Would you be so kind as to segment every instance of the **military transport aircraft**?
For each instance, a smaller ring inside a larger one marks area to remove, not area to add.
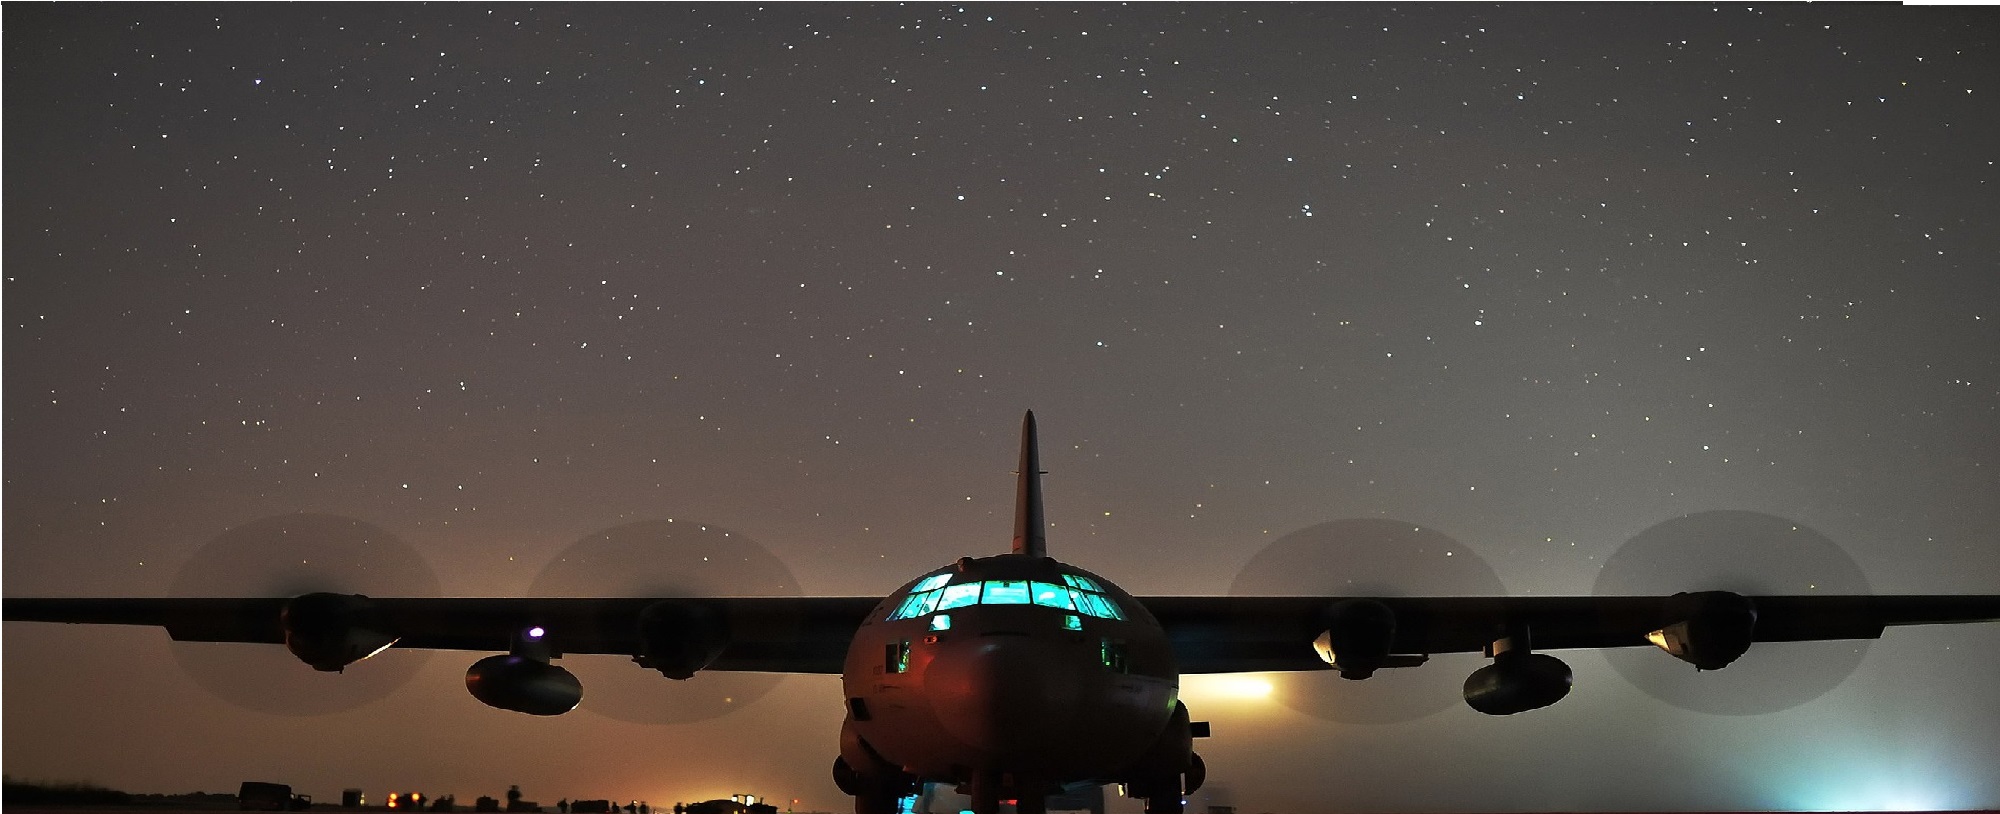
[[[391,646],[498,652],[472,664],[465,677],[470,693],[489,706],[536,715],[559,715],[579,705],[583,690],[576,676],[550,662],[564,654],[620,654],[676,680],[705,671],[841,674],[847,711],[832,774],[859,814],[889,814],[924,782],[956,784],[984,814],[1011,800],[1021,814],[1042,814],[1047,795],[1091,784],[1120,782],[1154,814],[1175,814],[1206,774],[1192,741],[1208,733],[1177,697],[1180,674],[1331,669],[1350,679],[1423,663],[1430,654],[1480,651],[1493,660],[1466,680],[1463,699],[1480,713],[1510,715],[1554,704],[1571,689],[1570,667],[1542,650],[1653,645],[1703,671],[1723,668],[1757,642],[1877,638],[1889,626],[2000,620],[2000,596],[1748,596],[1720,591],[1654,596],[1535,597],[1133,596],[1103,577],[1047,557],[1035,421],[1024,417],[1011,553],[965,558],[923,574],[885,597],[637,598],[393,598],[315,592],[288,598],[5,599],[5,620],[162,626],[175,641],[281,643],[312,669],[337,672]]]

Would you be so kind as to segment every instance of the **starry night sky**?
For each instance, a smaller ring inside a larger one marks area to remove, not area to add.
[[[1445,534],[1511,593],[1589,594],[1627,540],[1684,514],[1728,509],[1786,519],[1839,544],[1876,593],[2000,593],[2000,14],[1987,8],[1614,6],[224,6],[8,5],[5,10],[5,593],[9,596],[268,592],[260,574],[187,574],[227,529],[300,512],[357,518],[408,544],[444,595],[525,595],[597,532],[665,519],[712,524],[788,568],[713,577],[713,592],[882,595],[927,568],[1009,544],[1015,431],[1023,409],[1041,417],[1053,554],[1144,593],[1224,593],[1270,543],[1329,520],[1392,519]],[[1474,656],[1378,675],[1367,693],[1444,693],[1429,715],[1386,723],[1337,722],[1188,681],[1213,787],[1193,801],[1253,811],[1998,807],[2000,626],[1896,631],[1848,657],[1852,675],[1819,697],[1759,716],[1692,712],[1634,688],[1598,653],[1570,653],[1578,689],[1549,711],[1489,720],[1454,700]],[[585,710],[548,721],[483,708],[459,686],[473,654],[384,654],[413,677],[385,698],[322,716],[271,715],[201,689],[160,632],[8,625],[5,636],[5,770],[16,779],[87,780],[137,791],[232,790],[241,779],[279,779],[326,798],[346,786],[441,793],[690,800],[746,791],[836,812],[848,804],[828,779],[840,714],[837,679],[789,678],[733,715],[653,726]],[[557,576],[608,596],[676,578],[587,568]],[[1761,566],[1778,589],[1805,591],[1787,566],[1677,557],[1713,577]],[[1293,591],[1337,591],[1354,578],[1295,565]],[[599,659],[657,694],[688,690],[614,659]],[[1314,675],[1321,699],[1357,689]]]

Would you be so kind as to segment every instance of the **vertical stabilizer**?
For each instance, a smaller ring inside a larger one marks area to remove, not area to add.
[[[1024,416],[1017,486],[1017,500],[1014,537],[1011,551],[1016,554],[1025,554],[1036,557],[1045,557],[1045,525],[1040,475],[1044,473],[1040,470],[1035,415],[1030,411]]]

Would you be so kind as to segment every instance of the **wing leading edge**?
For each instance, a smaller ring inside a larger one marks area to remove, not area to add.
[[[647,640],[662,605],[675,610],[670,622],[694,615],[723,634],[720,652],[702,670],[838,674],[852,635],[878,598],[859,597],[633,598],[356,598],[348,622],[390,637],[399,648],[508,652],[524,629],[541,627],[546,645],[558,654],[613,654],[642,657],[659,646]],[[287,610],[297,600],[282,598],[6,598],[2,615],[6,621],[159,626],[176,641],[287,644]]]
[[[358,624],[386,633],[401,648],[507,652],[521,631],[533,625],[546,629],[546,641],[557,653],[645,656],[649,649],[646,632],[649,610],[664,604],[697,611],[725,632],[726,643],[705,670],[837,674],[854,633],[878,599],[869,597],[749,597],[697,599],[625,598],[369,598]],[[1362,600],[1385,607],[1392,617],[1390,653],[1425,655],[1488,650],[1497,640],[1526,633],[1537,650],[1608,648],[1658,645],[1647,637],[1689,618],[1684,594],[1671,597],[1385,597]],[[1336,623],[1340,605],[1356,600],[1339,597],[1140,596],[1168,634],[1182,674],[1329,669],[1311,645]],[[7,621],[159,626],[177,641],[285,644],[287,598],[6,598],[2,614]],[[1744,596],[1755,610],[1750,642],[1876,639],[1890,626],[2000,621],[2000,595],[1820,596]]]

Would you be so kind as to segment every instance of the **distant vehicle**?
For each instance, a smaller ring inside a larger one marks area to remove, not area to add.
[[[251,781],[246,781],[241,784],[238,795],[239,810],[299,811],[311,808],[312,802],[310,795],[293,794],[291,786],[285,784]]]
[[[775,806],[759,802],[755,802],[755,798],[750,798],[752,802],[746,803],[739,799],[718,799],[698,802],[685,805],[685,814],[776,814],[777,810]]]

